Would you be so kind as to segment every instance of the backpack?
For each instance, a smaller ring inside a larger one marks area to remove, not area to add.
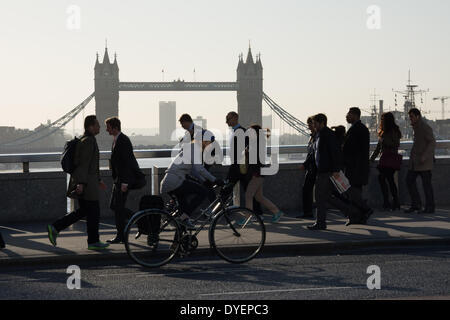
[[[62,168],[65,173],[72,174],[75,170],[76,166],[75,165],[75,153],[77,144],[81,141],[76,136],[75,138],[71,140],[66,142],[63,153],[62,153],[60,161],[61,165]]]

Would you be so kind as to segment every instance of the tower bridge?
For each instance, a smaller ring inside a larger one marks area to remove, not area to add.
[[[119,92],[148,91],[192,91],[205,92],[218,91],[237,92],[237,107],[241,124],[246,127],[253,123],[262,124],[262,113],[263,101],[267,103],[270,109],[285,123],[291,128],[303,135],[308,135],[308,126],[293,116],[263,92],[263,68],[260,55],[254,59],[250,46],[245,61],[242,53],[239,57],[236,74],[236,81],[222,82],[186,82],[181,80],[169,82],[121,82],[119,78],[119,68],[116,54],[114,60],[111,61],[107,46],[101,63],[97,54],[94,70],[95,76],[94,80],[95,90],[92,94],[76,107],[52,123],[24,137],[2,144],[2,146],[13,146],[26,145],[38,141],[64,127],[78,115],[94,97],[95,101],[95,112],[100,123],[104,123],[107,118],[114,116],[119,116]],[[102,129],[97,139],[101,150],[109,149],[110,139]]]

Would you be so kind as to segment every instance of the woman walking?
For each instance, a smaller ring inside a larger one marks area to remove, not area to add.
[[[400,209],[400,205],[398,195],[398,190],[394,180],[394,176],[395,172],[400,170],[402,162],[402,156],[397,153],[400,145],[400,140],[402,136],[401,132],[395,121],[394,115],[390,112],[382,114],[378,136],[379,140],[376,149],[370,159],[373,163],[381,152],[381,156],[378,167],[379,173],[379,181],[383,196],[384,201],[383,208],[386,210],[390,210],[394,211]],[[391,204],[388,188],[388,183],[393,200]]]
[[[262,129],[259,125],[252,125],[249,129],[249,145],[246,149],[247,178],[249,181],[245,195],[246,201],[246,208],[253,211],[253,199],[254,199],[271,211],[273,215],[271,221],[277,223],[284,214],[280,209],[263,195],[263,188],[264,178],[261,174],[261,168],[263,165],[259,156],[260,154],[260,147],[265,145],[265,141],[260,141],[260,133]],[[245,223],[245,219],[242,220],[239,223]],[[263,142],[262,146],[260,142]],[[257,152],[255,156],[255,151]]]

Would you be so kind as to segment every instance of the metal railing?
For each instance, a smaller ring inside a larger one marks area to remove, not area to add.
[[[61,153],[28,153],[26,154],[8,154],[0,155],[0,164],[13,164],[22,163],[23,173],[29,173],[30,163],[60,162]],[[173,149],[153,149],[151,150],[135,150],[134,153],[137,159],[168,158],[172,156]],[[285,146],[276,147],[280,155],[287,154],[302,154],[307,153],[307,145],[289,145]],[[450,150],[450,140],[437,141],[436,150]],[[400,150],[408,152],[412,147],[412,141],[401,142]],[[100,151],[100,160],[109,160],[111,156],[111,151]],[[222,149],[224,155],[228,155],[229,148],[227,147]],[[377,143],[371,143],[371,150],[374,150],[377,144]],[[270,153],[274,147],[268,147],[268,153]]]

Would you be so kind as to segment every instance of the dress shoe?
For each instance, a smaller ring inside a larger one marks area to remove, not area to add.
[[[367,216],[365,216],[360,219],[361,220],[356,221],[354,220],[348,219],[345,225],[345,226],[349,227],[347,226],[356,225],[366,225],[367,223]]]
[[[369,209],[365,212],[364,212],[363,216],[361,223],[362,224],[367,224],[367,220],[373,215],[374,211],[373,209]]]
[[[123,239],[119,238],[120,237],[115,237],[115,238],[105,241],[110,244],[118,244],[123,243]]]
[[[327,228],[327,226],[325,225],[315,223],[314,225],[308,226],[307,227],[308,229],[313,231],[320,230],[326,230]]]
[[[410,208],[405,210],[404,209],[404,213],[413,213],[421,211],[421,208],[413,207]]]

